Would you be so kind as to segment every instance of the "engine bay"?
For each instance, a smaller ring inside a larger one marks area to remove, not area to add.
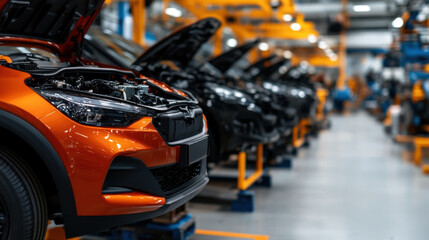
[[[32,78],[26,80],[26,84],[36,90],[55,90],[84,92],[88,94],[112,98],[121,101],[131,102],[135,104],[154,107],[171,105],[175,103],[185,102],[189,103],[190,99],[175,92],[170,92],[163,89],[149,79],[136,77],[132,72],[106,68],[90,67],[66,67],[53,72],[48,73],[44,72],[30,71]]]

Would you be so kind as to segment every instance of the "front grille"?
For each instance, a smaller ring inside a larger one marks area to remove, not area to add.
[[[203,121],[203,111],[198,107],[194,108],[190,108],[187,112],[176,110],[161,114],[153,118],[153,123],[155,127],[167,143],[168,142],[173,142],[185,139],[196,135],[202,132],[204,126]]]
[[[184,185],[188,182],[200,175],[201,169],[201,161],[186,167],[181,167],[177,164],[172,166],[164,167],[153,169],[151,171],[161,188],[165,193],[167,195],[171,195],[172,191]]]

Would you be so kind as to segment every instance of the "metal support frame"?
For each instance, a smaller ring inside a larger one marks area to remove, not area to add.
[[[223,51],[223,33],[221,29],[220,28],[216,34],[215,33],[214,40],[213,38],[214,44],[213,55],[216,56],[220,55]]]
[[[158,235],[166,237],[169,237],[165,239],[180,240],[185,240],[190,238],[194,234],[196,229],[196,225],[195,218],[191,214],[187,214],[177,222],[172,224],[166,224],[150,222],[142,226],[142,231],[139,235],[143,234],[149,238],[146,239],[160,239]],[[150,236],[147,236],[149,232]],[[140,239],[145,239],[143,238],[137,238]]]
[[[429,137],[415,137],[414,139],[414,143],[415,149],[413,163],[417,166],[421,167],[423,175],[424,174],[429,174],[429,164],[427,164],[423,163],[422,156],[422,149],[425,148],[429,148]]]
[[[146,15],[145,0],[130,0],[130,4],[133,18],[133,37],[134,41],[142,45],[144,45],[145,41],[146,21],[145,22]]]
[[[239,192],[236,200],[232,201],[231,206],[231,210],[237,212],[254,212],[254,191],[246,191],[250,186],[255,185],[270,187],[272,182],[271,180],[271,176],[267,174],[264,174],[263,163],[263,145],[258,143],[257,150],[256,170],[250,177],[246,178],[246,153],[243,151],[239,153],[238,158],[238,178],[237,180]],[[261,184],[255,184],[257,180],[261,180]]]
[[[336,87],[338,89],[342,89],[345,87],[347,66],[347,32],[344,28],[340,33],[339,42],[339,71],[339,75]],[[342,5],[342,12],[347,18],[347,23],[348,21],[348,17],[347,8],[348,0],[343,0],[341,1]]]
[[[403,143],[407,144],[410,143],[414,143],[415,137],[416,136],[404,135],[397,135],[394,137],[394,141],[398,143]]]
[[[79,237],[66,239],[65,232],[64,228],[61,226],[52,226],[54,227],[48,226],[48,228],[47,233],[46,231],[45,239],[43,240],[81,240],[81,238]],[[49,225],[50,224],[50,220],[49,223]]]
[[[123,35],[124,33],[124,21],[126,14],[126,3],[124,2],[119,2],[117,3],[118,13],[118,20],[117,24],[118,24],[117,32],[119,35]]]
[[[329,94],[327,90],[322,88],[318,88],[320,89],[317,89],[316,93],[318,97],[319,103],[317,107],[317,114],[316,116],[318,121],[323,121],[325,117],[324,111],[326,103],[326,101],[328,94]]]
[[[242,191],[245,191],[259,179],[260,179],[263,174],[263,145],[258,143],[257,150],[256,171],[248,178],[246,178],[246,153],[244,152],[243,151],[239,153],[238,158],[238,189]]]
[[[309,125],[311,124],[311,120],[307,118],[303,119],[301,119],[299,123],[295,126],[294,126],[292,134],[292,143],[294,148],[299,148],[305,145],[306,143],[306,136],[309,132]]]
[[[145,222],[138,223],[124,226],[109,231],[108,233],[96,234],[89,236],[99,239],[119,239],[123,240],[148,239],[161,239],[184,240],[188,239],[195,233],[196,227],[196,222],[194,217],[190,214],[186,214],[177,221],[173,223],[157,223],[153,221]],[[61,240],[56,238],[51,240]],[[74,240],[81,240],[79,238]]]

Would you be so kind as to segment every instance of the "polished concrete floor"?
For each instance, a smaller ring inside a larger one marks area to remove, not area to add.
[[[321,133],[318,139],[312,139],[310,148],[302,150],[293,162],[294,167],[290,170],[275,169],[271,171],[273,178],[273,187],[269,189],[263,188],[253,188],[256,196],[255,213],[232,213],[221,204],[191,203],[191,211],[197,220],[197,228],[222,231],[264,235],[270,236],[270,240],[341,240],[347,239],[366,240],[416,240],[429,238],[429,176],[422,175],[420,170],[406,161],[403,147],[393,143],[383,131],[382,125],[365,112],[343,116],[331,116],[332,126],[330,130]],[[199,236],[193,236],[193,240],[197,240]]]

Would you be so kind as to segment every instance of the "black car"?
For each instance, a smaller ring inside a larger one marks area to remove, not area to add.
[[[247,79],[252,79],[252,81],[261,81],[261,86],[276,95],[283,106],[288,108],[295,109],[295,115],[300,119],[307,118],[311,118],[315,116],[317,105],[316,86],[310,80],[310,76],[308,72],[308,68],[301,64],[291,67],[288,59],[274,57],[271,56],[250,66],[244,70],[246,73]]]
[[[208,63],[219,71],[228,84],[232,84],[236,87],[252,96],[260,107],[262,106],[265,116],[271,116],[273,115],[277,117],[277,131],[281,133],[281,136],[289,136],[292,128],[297,124],[296,111],[292,108],[286,106],[284,102],[281,102],[277,95],[262,87],[263,77],[260,82],[257,80],[260,75],[256,75],[255,72],[256,68],[262,69],[258,73],[262,73],[265,63],[275,57],[273,56],[260,60],[243,70],[237,66],[237,62],[245,56],[250,50],[256,46],[259,40],[256,40],[242,44],[242,45],[225,52],[209,61]]]

